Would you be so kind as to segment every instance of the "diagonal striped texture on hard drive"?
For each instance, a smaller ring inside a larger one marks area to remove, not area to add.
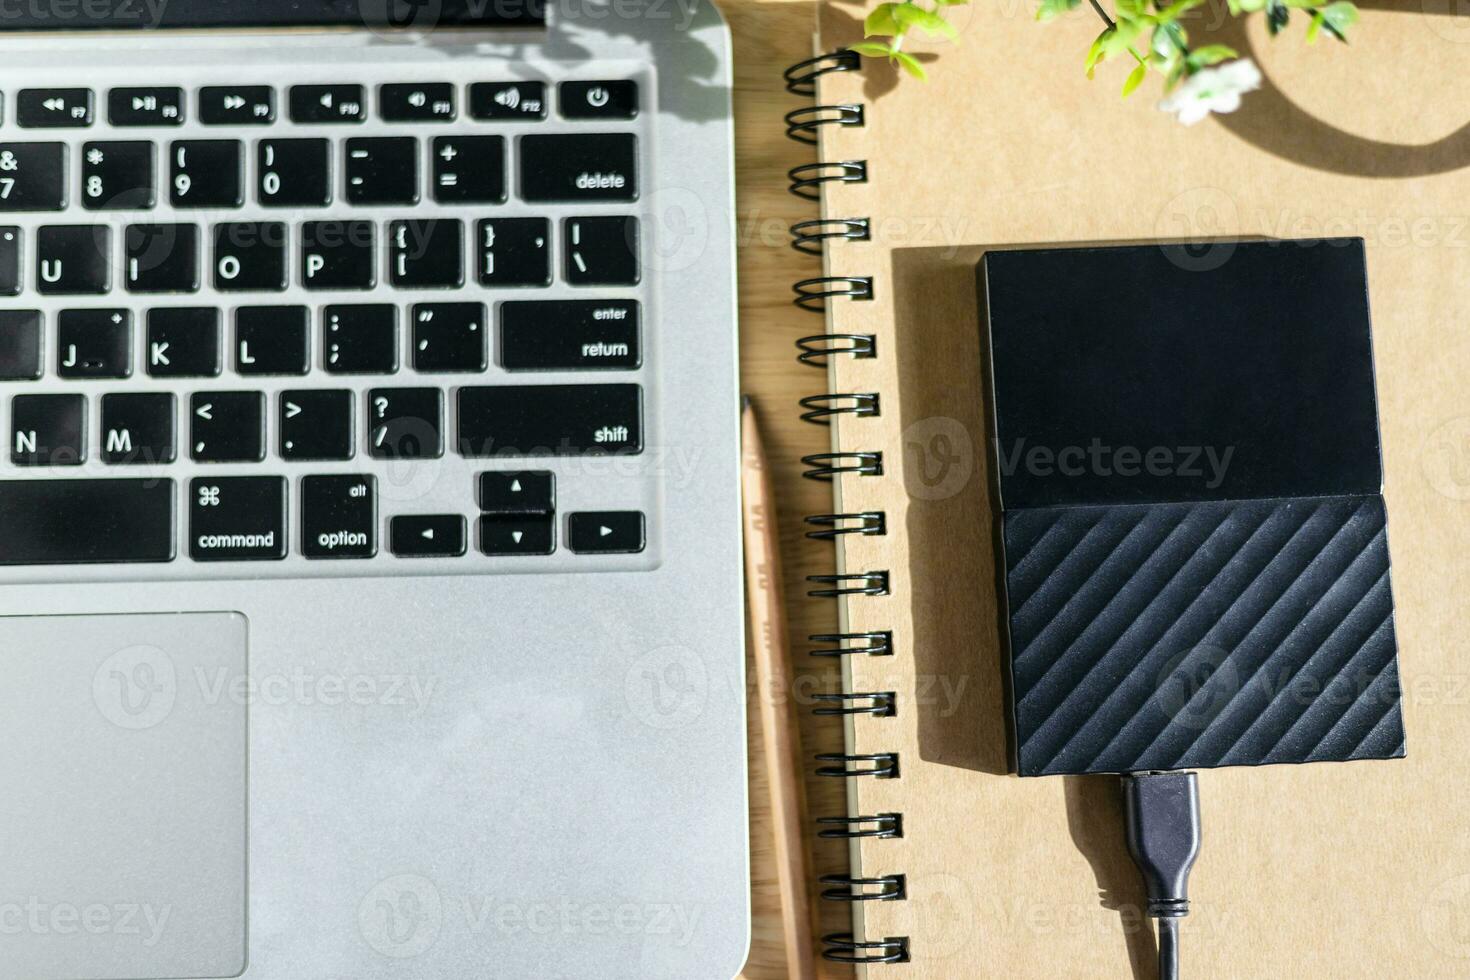
[[[1405,753],[1363,248],[1360,239],[1302,242],[1215,242],[1192,247],[1159,245],[990,252],[980,266],[982,330],[988,337],[994,480],[1001,516],[1014,749],[1020,775],[1115,772],[1399,757]]]

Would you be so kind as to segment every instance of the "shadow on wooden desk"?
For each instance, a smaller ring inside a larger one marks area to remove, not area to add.
[[[841,724],[810,715],[811,695],[841,688],[835,665],[806,656],[808,634],[832,631],[836,610],[806,597],[804,576],[832,567],[832,545],[805,539],[800,516],[831,510],[830,487],[800,478],[800,456],[827,449],[827,430],[798,419],[797,399],[824,390],[825,374],[796,362],[795,339],[821,330],[820,319],[791,305],[791,282],[804,276],[819,275],[820,261],[791,249],[788,225],[814,216],[814,205],[787,193],[786,171],[816,158],[812,148],[786,139],[782,117],[804,101],[785,91],[781,73],[787,65],[810,56],[816,11],[813,3],[778,0],[728,0],[721,5],[733,33],[737,172],[736,232],[739,248],[742,386],[755,402],[771,461],[777,501],[795,676],[790,693],[802,708],[803,756],[842,750]],[[779,980],[787,975],[772,845],[769,796],[761,747],[758,707],[752,699],[749,716],[753,934],[749,960],[741,976],[750,980]],[[839,815],[846,811],[841,781],[817,779],[808,768],[807,803],[813,815]],[[816,841],[809,835],[814,873],[846,871],[848,854],[840,841]],[[848,907],[839,903],[818,902],[820,921],[813,926],[813,944],[822,933],[849,931]],[[820,961],[820,977],[851,977],[851,968]],[[754,694],[753,667],[748,691]]]

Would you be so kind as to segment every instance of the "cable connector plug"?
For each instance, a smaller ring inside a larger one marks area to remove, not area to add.
[[[1178,919],[1189,914],[1188,877],[1198,855],[1201,841],[1200,807],[1196,774],[1192,772],[1161,772],[1123,775],[1128,848],[1144,879],[1148,901],[1148,915],[1159,920],[1160,980],[1175,980],[1179,976]]]

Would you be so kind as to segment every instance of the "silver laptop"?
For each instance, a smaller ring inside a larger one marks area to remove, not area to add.
[[[0,669],[0,975],[17,980],[730,977],[742,967],[749,936],[728,36],[707,0],[620,2],[245,0],[46,0],[0,7]]]

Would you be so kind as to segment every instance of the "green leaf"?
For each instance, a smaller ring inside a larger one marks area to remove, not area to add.
[[[1273,37],[1286,27],[1289,21],[1289,8],[1280,0],[1268,0],[1266,10],[1268,33]]]
[[[1181,58],[1169,71],[1166,77],[1164,90],[1167,93],[1171,91],[1185,75],[1187,68],[1185,60]]]
[[[1122,95],[1125,99],[1137,89],[1144,79],[1147,73],[1147,62],[1140,62],[1129,74],[1125,80],[1122,90]]]
[[[1238,57],[1236,50],[1225,45],[1216,44],[1204,46],[1193,51],[1188,56],[1189,66],[1192,71]]]
[[[848,49],[865,56],[886,58],[891,57],[893,53],[890,45],[885,42],[863,42],[857,44],[847,45]]]
[[[1159,12],[1157,19],[1160,24],[1171,24],[1187,11],[1203,4],[1206,0],[1177,0]]]
[[[1252,13],[1260,11],[1266,7],[1267,0],[1228,0],[1229,9],[1232,14],[1237,16],[1243,13]]]
[[[1151,41],[1151,50],[1162,59],[1170,60],[1187,47],[1187,35],[1181,25],[1172,22],[1162,24],[1154,30]]]
[[[903,33],[899,26],[895,13],[900,4],[896,3],[883,3],[870,12],[864,22],[865,36],[896,36]]]
[[[1137,18],[1145,14],[1147,7],[1147,0],[1115,0],[1116,9],[1121,18]]]
[[[898,64],[912,76],[922,81],[927,81],[927,74],[921,63],[913,55],[900,50],[893,53],[892,60]]]
[[[1115,28],[1109,27],[1103,30],[1094,41],[1089,50],[1085,64],[1086,77],[1092,80],[1097,65],[1106,59],[1107,55],[1105,46],[1108,38],[1115,33]]]
[[[1142,24],[1135,20],[1128,18],[1120,13],[1116,23],[1115,29],[1105,33],[1104,47],[1107,57],[1123,55],[1139,36],[1142,30]]]
[[[1348,28],[1357,23],[1359,15],[1357,7],[1348,0],[1338,0],[1322,8],[1319,12],[1322,18],[1322,26],[1340,40],[1345,41]]]
[[[958,37],[958,31],[938,13],[921,8],[912,3],[898,4],[893,16],[904,31],[915,27],[931,36],[941,36],[952,40]]]
[[[1318,37],[1321,28],[1324,21],[1324,17],[1320,11],[1312,11],[1311,18],[1305,37],[1306,41],[1309,45],[1315,43]]]
[[[1036,13],[1036,19],[1043,22],[1051,20],[1074,9],[1079,6],[1081,0],[1041,0]]]

